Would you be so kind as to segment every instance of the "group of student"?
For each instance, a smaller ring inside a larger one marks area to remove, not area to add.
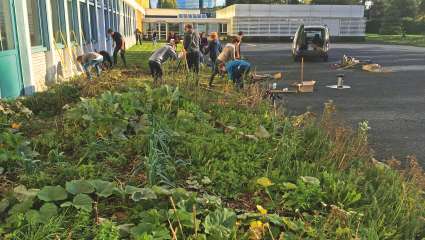
[[[216,32],[210,33],[210,40],[196,32],[191,24],[187,24],[185,27],[185,32],[183,40],[183,46],[184,50],[178,55],[176,51],[176,39],[169,39],[168,43],[154,52],[149,59],[149,67],[155,84],[161,83],[163,74],[162,65],[165,62],[169,59],[175,60],[182,57],[187,63],[188,69],[197,75],[199,73],[201,61],[205,56],[210,56],[212,72],[209,81],[209,86],[212,87],[214,79],[217,74],[223,75],[227,72],[228,78],[233,81],[238,88],[243,88],[243,77],[250,71],[251,65],[250,63],[241,59],[241,54],[240,47],[243,35],[241,31],[237,36],[233,36],[230,43],[228,43],[223,47]]]
[[[104,51],[96,52],[89,52],[85,54],[81,55],[77,57],[77,61],[82,65],[84,70],[86,73],[89,80],[91,80],[90,67],[95,68],[97,75],[99,77],[102,70],[102,66],[106,66],[110,68],[117,63],[118,54],[120,54],[122,61],[125,67],[127,65],[125,55],[125,41],[122,35],[118,32],[113,31],[112,29],[108,29],[107,33],[113,41],[113,63],[111,57],[108,52]]]
[[[200,35],[197,31],[194,30],[192,23],[185,25],[185,32],[183,40],[183,46],[184,50],[179,54],[177,54],[176,45],[181,40],[173,38],[177,35],[172,35],[167,39],[168,43],[154,51],[149,58],[148,64],[155,84],[162,83],[163,72],[162,65],[169,59],[176,59],[180,58],[187,63],[188,69],[193,72],[198,76],[200,69],[201,59],[209,57],[211,61],[211,68],[212,72],[209,81],[209,86],[212,87],[215,76],[219,74],[222,76],[227,73],[229,79],[233,81],[238,88],[243,88],[243,77],[250,72],[251,64],[245,60],[241,60],[241,50],[240,48],[243,36],[243,32],[239,32],[237,36],[232,36],[231,41],[223,47],[216,32],[211,32],[209,41],[204,34]],[[121,34],[108,28],[108,34],[112,38],[114,50],[113,53],[113,64],[110,56],[106,51],[94,52],[90,52],[77,57],[77,61],[82,65],[89,79],[91,79],[89,68],[94,67],[98,76],[99,76],[103,66],[106,62],[110,68],[117,63],[118,53],[121,57],[124,65],[126,67],[125,49],[125,41]],[[138,36],[139,43],[141,36]]]

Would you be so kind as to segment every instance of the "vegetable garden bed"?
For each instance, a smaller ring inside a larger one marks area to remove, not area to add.
[[[270,108],[268,102],[262,100],[261,90],[256,86],[240,92],[233,91],[230,85],[222,82],[216,92],[195,87],[186,74],[166,71],[167,85],[153,88],[144,68],[134,68],[123,73],[120,69],[115,69],[90,83],[78,78],[66,84],[54,86],[46,92],[22,99],[0,102],[0,239],[109,239],[296,239],[420,239],[425,236],[425,222],[424,175],[412,157],[407,167],[401,167],[395,160],[385,164],[373,159],[367,145],[368,122],[362,122],[355,131],[336,124],[332,119],[336,107],[330,102],[325,104],[322,117],[307,113],[297,116],[287,116]],[[134,59],[148,54],[149,48],[133,48]],[[201,82],[207,79],[201,74]]]

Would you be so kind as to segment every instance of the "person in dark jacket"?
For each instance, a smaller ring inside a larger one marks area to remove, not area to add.
[[[174,31],[173,38],[175,42],[177,48],[177,44],[181,43],[180,42],[180,38],[179,35],[175,32]]]
[[[184,48],[186,52],[187,63],[190,70],[194,71],[197,75],[199,73],[200,65],[200,37],[198,33],[193,29],[193,25],[188,23],[185,27],[184,43]]]
[[[170,41],[171,42],[162,47],[154,51],[154,53],[150,56],[149,61],[149,66],[151,73],[152,76],[154,80],[154,84],[162,83],[163,82],[162,78],[163,72],[162,68],[162,64],[169,59],[177,59],[176,47],[173,39]]]
[[[112,68],[113,64],[112,59],[110,55],[107,51],[103,51],[103,50],[98,53],[103,56],[103,61],[102,66],[104,70],[107,69]]]
[[[167,40],[166,38],[167,43],[171,43],[170,42],[173,38],[173,32],[169,32],[167,36]]]
[[[205,33],[206,32],[202,32],[201,34],[200,32],[200,45],[201,59],[201,63],[204,64],[206,63],[206,57],[207,53],[206,53],[208,46],[208,39]]]
[[[141,33],[140,29],[136,28],[135,32],[134,32],[136,39],[136,45],[138,44],[142,45],[142,31]]]
[[[211,68],[212,66],[212,72],[218,72],[218,70],[216,70],[217,66],[217,59],[218,55],[222,52],[223,48],[221,43],[218,38],[218,34],[215,32],[210,33],[211,41],[209,41],[208,46],[206,49],[205,54],[209,54],[212,63]],[[212,85],[212,81],[210,81],[209,86],[211,87]]]
[[[108,29],[108,34],[110,35],[114,42],[113,44],[114,48],[113,54],[114,64],[115,66],[117,63],[117,56],[119,52],[121,56],[121,58],[125,67],[127,66],[125,56],[125,41],[121,34],[119,32],[115,32],[111,29]]]
[[[155,30],[152,34],[152,41],[154,46],[156,46],[158,38],[158,34]]]

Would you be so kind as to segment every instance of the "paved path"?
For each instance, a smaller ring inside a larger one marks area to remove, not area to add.
[[[336,103],[340,117],[354,127],[362,120],[368,120],[372,129],[370,138],[372,147],[376,153],[376,157],[380,159],[386,159],[394,156],[401,159],[408,155],[415,154],[425,167],[425,48],[389,45],[359,44],[333,44],[329,56],[329,62],[326,63],[319,59],[306,61],[305,68],[305,80],[313,79],[318,81],[316,90],[313,94],[289,95],[284,99],[288,111],[292,113],[301,113],[308,109],[318,113],[322,112],[324,102],[331,99]],[[299,65],[293,62],[290,53],[290,44],[284,43],[280,44],[245,44],[242,50],[243,56],[249,59],[256,67],[258,72],[270,72],[283,70],[287,73],[286,79],[299,79]],[[384,66],[394,72],[388,73],[369,73],[358,70],[347,70],[339,71],[330,69],[329,64],[339,61],[343,54],[371,60]],[[334,90],[325,87],[336,82],[336,74],[341,72],[345,74],[345,83],[353,88],[348,90]]]

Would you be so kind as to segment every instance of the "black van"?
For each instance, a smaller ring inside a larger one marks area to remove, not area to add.
[[[299,61],[303,57],[316,56],[321,57],[324,61],[328,61],[328,53],[330,41],[330,36],[328,28],[325,26],[307,26],[301,25],[296,32],[294,38],[293,37],[292,54],[295,61]]]

